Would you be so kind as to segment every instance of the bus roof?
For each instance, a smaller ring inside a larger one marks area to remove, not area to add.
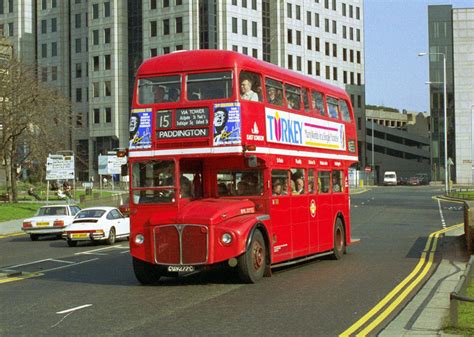
[[[341,97],[347,97],[346,91],[338,87],[301,74],[297,72],[281,68],[271,63],[232,51],[205,49],[207,50],[179,51],[145,60],[139,68],[137,74],[139,76],[151,76],[164,73],[163,69],[166,69],[165,73],[188,71],[192,72],[197,71],[237,67],[258,72],[268,76],[286,80],[293,79],[288,82],[297,82],[295,83],[312,87],[315,83],[319,86],[324,87],[326,92]]]

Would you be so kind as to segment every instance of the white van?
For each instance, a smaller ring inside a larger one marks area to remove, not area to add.
[[[395,171],[386,171],[384,175],[384,179],[383,181],[384,185],[397,185],[397,176]]]

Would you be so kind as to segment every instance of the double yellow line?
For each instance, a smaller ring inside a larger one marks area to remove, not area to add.
[[[356,333],[356,336],[366,336],[384,321],[400,304],[413,290],[423,279],[431,268],[438,243],[439,236],[444,233],[458,228],[463,226],[463,224],[459,224],[431,233],[429,236],[422,254],[418,263],[412,272],[373,308],[353,325],[338,336],[344,337],[352,335]]]

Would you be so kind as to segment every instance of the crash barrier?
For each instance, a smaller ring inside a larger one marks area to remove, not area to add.
[[[464,204],[464,227],[466,243],[468,253],[473,254],[474,252],[474,201],[465,201]]]
[[[474,200],[474,189],[470,186],[457,186],[456,188],[452,189],[451,188],[448,194],[447,192],[447,196],[466,200]]]
[[[454,291],[450,293],[450,322],[452,327],[465,328],[474,328],[474,326],[472,323],[461,321],[459,319],[459,314],[461,310],[470,309],[474,308],[474,297],[467,296],[466,291],[470,284],[472,283],[473,279],[474,270],[473,266],[474,260],[474,255],[471,255],[470,259],[467,265],[463,275],[461,275],[460,279]],[[466,308],[466,306],[470,306],[472,308]],[[464,308],[460,307],[464,305]]]

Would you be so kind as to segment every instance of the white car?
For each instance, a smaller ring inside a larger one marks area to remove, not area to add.
[[[42,235],[56,234],[60,238],[66,226],[73,222],[74,217],[80,210],[79,206],[71,205],[47,205],[49,206],[44,206],[39,209],[34,217],[23,220],[22,229],[25,233],[29,234],[32,241],[38,240],[39,236]]]
[[[65,230],[62,236],[70,247],[77,246],[78,241],[104,241],[108,244],[114,244],[117,238],[126,238],[130,236],[130,223],[129,218],[125,217],[116,207],[93,207],[81,210],[76,216],[73,221]]]

